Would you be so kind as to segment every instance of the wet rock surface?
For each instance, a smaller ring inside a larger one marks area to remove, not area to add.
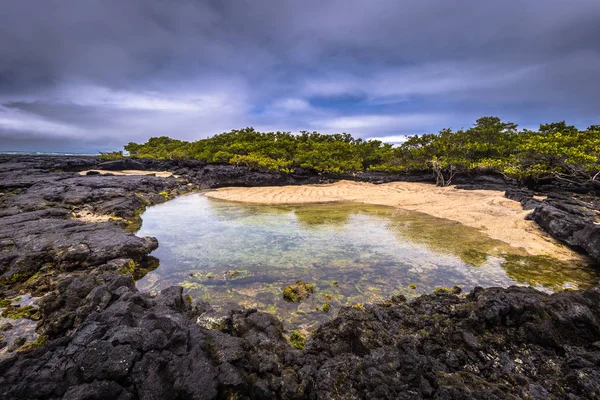
[[[46,157],[31,157],[26,159],[10,158],[0,164],[0,262],[0,280],[3,284],[0,294],[11,284],[25,281],[46,267],[61,270],[71,270],[94,267],[117,257],[127,257],[138,260],[158,246],[155,238],[139,238],[113,223],[108,222],[92,224],[77,220],[76,215],[81,211],[123,219],[134,219],[145,206],[165,200],[158,192],[176,193],[184,188],[184,183],[177,180],[143,176],[81,176],[74,172],[64,171],[85,169],[98,161],[91,157],[68,158]]]
[[[520,202],[525,209],[534,211],[527,217],[534,221],[547,232],[555,238],[578,250],[586,253],[600,264],[600,198],[592,193],[581,194],[564,191],[557,191],[544,193],[546,198],[542,199],[534,198],[535,191],[519,189],[510,189],[505,192],[506,197]]]
[[[442,291],[407,301],[400,295],[383,304],[341,309],[335,317],[308,336],[303,351],[291,346],[280,320],[270,314],[233,307],[230,311],[218,311],[183,296],[181,287],[172,287],[153,297],[137,291],[132,279],[157,243],[154,238],[139,238],[125,230],[145,206],[194,188],[315,183],[336,179],[301,171],[295,175],[261,173],[233,166],[207,165],[197,161],[119,160],[104,163],[93,157],[58,157],[0,156],[0,297],[27,292],[37,292],[40,319],[36,330],[42,339],[38,344],[18,344],[12,357],[0,361],[0,399],[137,399],[282,398],[286,399],[421,398],[453,399],[560,398],[575,399],[600,398],[600,289],[544,294],[531,288],[477,289],[463,297]],[[555,237],[598,258],[598,199],[589,192],[550,191],[546,199],[534,198],[534,191],[520,190],[500,177],[458,178],[457,182],[466,189],[506,188],[506,195],[533,210],[531,217]],[[78,175],[86,169],[121,170],[125,169],[168,170],[181,177]],[[89,223],[75,217],[83,212],[113,217],[113,221]],[[358,174],[351,179],[383,182],[401,177],[378,174]],[[401,179],[428,180],[425,175]],[[12,327],[3,327],[2,335],[9,334]]]

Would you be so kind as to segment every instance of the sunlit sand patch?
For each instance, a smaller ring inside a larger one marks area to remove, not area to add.
[[[79,212],[74,212],[71,214],[71,218],[79,221],[91,223],[97,223],[123,220],[123,218],[111,215],[101,214],[94,213],[89,211],[81,211]]]

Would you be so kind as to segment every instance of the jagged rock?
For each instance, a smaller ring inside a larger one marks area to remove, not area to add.
[[[229,312],[219,311],[208,311],[199,316],[196,321],[197,324],[207,329],[222,331],[231,331],[232,326],[233,322],[232,318]]]
[[[509,189],[505,191],[505,196],[506,198],[520,202],[524,210],[532,210],[536,207],[541,204],[541,201],[534,198],[534,192],[530,190],[524,189]]]
[[[115,171],[126,170],[144,170],[145,168],[144,164],[139,161],[135,159],[128,158],[125,158],[112,161],[107,161],[99,163],[97,168],[103,170]]]
[[[455,184],[457,189],[468,190],[498,190],[502,191],[515,186],[515,182],[506,178],[502,175],[486,174],[481,175],[473,174],[459,174],[452,179],[452,184]]]
[[[587,218],[580,215],[562,210],[550,204],[544,203],[536,208],[532,215],[532,219],[553,236],[571,246],[584,250],[593,258],[597,261],[600,261],[600,225],[595,224],[591,218]]]
[[[82,176],[70,171],[84,169],[99,164],[95,157],[29,157],[7,157],[0,164],[0,192],[4,194],[0,199],[0,280],[4,285],[0,288],[0,292],[8,290],[15,283],[22,282],[48,266],[60,270],[70,270],[98,266],[114,258],[125,257],[138,260],[158,246],[154,238],[139,238],[112,223],[86,223],[73,218],[79,211],[119,218],[134,219],[145,205],[165,200],[156,194],[162,191],[175,193],[179,190],[188,191],[187,182],[171,178],[162,178],[142,176]]]
[[[550,192],[545,200],[535,200],[533,191],[524,189],[510,189],[505,192],[505,197],[520,202],[524,209],[534,211],[525,218],[534,221],[543,229],[555,238],[581,251],[585,252],[595,260],[600,262],[600,225],[596,222],[600,216],[600,207],[599,200],[594,197],[586,197],[585,201],[577,198],[572,193],[558,192]]]
[[[8,322],[5,322],[0,324],[0,331],[7,331],[13,328],[13,325]]]
[[[534,393],[575,398],[593,398],[600,395],[600,350],[596,345],[600,338],[600,290],[566,292],[550,295],[523,287],[475,289],[467,297],[425,295],[407,302],[368,305],[361,309],[343,307],[336,318],[320,327],[309,337],[304,352],[293,348],[284,338],[281,322],[274,316],[250,310],[230,313],[232,323],[230,332],[210,330],[197,325],[189,315],[193,308],[183,297],[181,288],[170,288],[153,297],[137,292],[130,279],[109,274],[92,273],[79,276],[57,291],[64,299],[63,306],[80,319],[71,330],[56,331],[47,346],[0,362],[1,399],[69,398],[94,394],[127,398],[266,398],[334,398],[342,394],[346,398],[412,398],[435,397],[467,398],[476,393],[482,398],[522,398]],[[61,319],[65,312],[44,307],[47,321]]]
[[[182,179],[153,177],[79,176],[72,172],[97,168],[100,162],[94,157],[0,157],[0,270],[6,277],[37,272],[50,278],[39,286],[47,293],[38,303],[42,317],[36,331],[48,337],[47,345],[0,361],[0,399],[29,399],[278,398],[287,399],[380,398],[572,398],[600,398],[600,289],[564,292],[548,295],[529,288],[476,288],[464,298],[449,293],[422,296],[409,301],[398,295],[388,302],[356,308],[341,308],[335,318],[308,335],[304,351],[293,348],[287,341],[282,323],[274,315],[236,308],[218,313],[205,304],[190,304],[179,287],[168,288],[155,297],[137,291],[129,272],[130,262],[151,250],[157,243],[130,235],[112,223],[87,224],[69,219],[75,208],[116,215],[134,215],[141,199],[151,204],[159,191],[187,190],[189,184],[204,187],[322,182],[336,177],[301,172],[295,175],[259,173],[246,168],[173,160],[134,160],[146,169],[179,171],[186,176]],[[554,235],[593,254],[599,248],[594,200],[556,194],[541,202],[531,216]],[[419,179],[419,175],[399,177],[368,172],[350,177],[379,183],[391,179]],[[500,187],[503,183],[497,177],[475,181],[459,177],[457,183]],[[530,201],[534,195],[523,191],[519,201]],[[10,281],[0,291],[10,290]]]
[[[43,264],[50,263],[59,269],[68,270],[97,266],[109,260],[123,256],[138,259],[158,247],[156,238],[139,238],[111,223],[88,223],[64,219],[68,214],[59,208],[22,213],[2,218],[3,223],[0,228],[0,240],[12,245],[0,254],[0,280],[24,280],[36,273]]]

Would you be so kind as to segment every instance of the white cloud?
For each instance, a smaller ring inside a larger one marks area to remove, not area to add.
[[[79,136],[84,142],[100,137],[106,138],[116,145],[130,141],[144,141],[152,136],[167,135],[176,138],[188,140],[195,140],[228,130],[248,125],[247,116],[250,108],[244,87],[231,82],[214,87],[196,82],[188,82],[185,88],[175,85],[153,90],[114,89],[96,85],[69,82],[63,84],[51,91],[38,96],[34,99],[24,96],[14,96],[10,105],[0,110],[0,130],[9,131],[39,132],[62,137]]]
[[[385,143],[399,144],[403,143],[408,139],[408,135],[394,135],[392,136],[371,137],[370,136],[369,140],[378,140]]]
[[[421,132],[436,130],[443,122],[448,120],[450,116],[443,114],[406,114],[402,115],[374,115],[346,116],[336,117],[326,120],[319,121],[318,123],[323,129],[328,131],[345,132],[373,135],[379,133],[403,133],[416,131]]]
[[[168,112],[196,112],[211,108],[226,107],[230,100],[227,93],[185,93],[154,91],[116,90],[100,86],[87,84],[74,86],[68,85],[58,90],[59,95],[51,100],[56,103],[62,103],[75,104],[87,107],[104,107],[127,110]]]
[[[83,131],[73,126],[50,120],[34,114],[19,110],[11,109],[0,106],[0,130],[46,134],[50,136],[64,137],[67,136],[74,137],[82,134]]]
[[[381,69],[368,75],[332,74],[325,73],[322,77],[315,79],[308,79],[303,85],[302,93],[307,96],[338,96],[349,95],[366,97],[369,101],[379,104],[389,102],[407,101],[416,96],[446,96],[451,94],[461,96],[474,93],[479,90],[487,90],[500,89],[531,76],[541,69],[541,65],[535,65],[515,67],[508,65],[476,64],[465,62],[444,62],[394,68]]]
[[[312,108],[308,101],[300,98],[285,98],[275,101],[273,104],[273,108],[289,111],[308,111],[312,109]]]
[[[369,89],[364,85],[369,79],[353,76],[348,74],[330,73],[318,78],[309,78],[303,83],[302,93],[307,96],[338,96],[352,94],[363,94]]]

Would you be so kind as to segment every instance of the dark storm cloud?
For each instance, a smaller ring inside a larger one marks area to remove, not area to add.
[[[0,10],[0,150],[30,142],[43,147],[78,142],[84,147],[111,146],[162,134],[190,139],[252,124],[260,129],[346,131],[366,137],[387,137],[390,141],[406,133],[432,131],[447,126],[468,126],[477,116],[495,114],[533,128],[539,122],[563,119],[582,126],[598,122],[600,97],[600,2],[596,0],[542,0],[491,2],[468,0],[397,1],[244,1],[52,0],[5,2]]]

